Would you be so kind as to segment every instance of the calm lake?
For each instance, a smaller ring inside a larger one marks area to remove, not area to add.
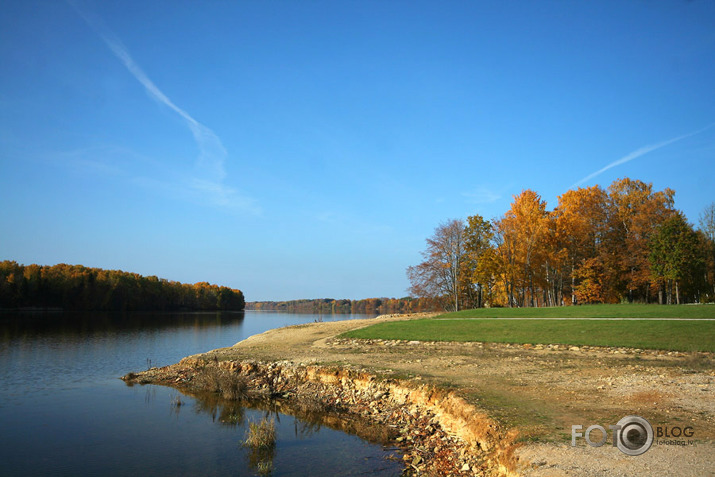
[[[120,315],[94,313],[0,314],[0,475],[17,476],[46,475],[133,475],[257,475],[256,455],[241,445],[249,423],[270,414],[276,420],[277,444],[270,458],[275,476],[331,475],[400,475],[402,463],[388,457],[396,452],[352,435],[289,416],[258,409],[237,408],[236,404],[202,401],[162,386],[129,386],[117,378],[129,372],[175,363],[186,356],[228,346],[267,329],[321,320],[327,321],[367,317],[362,315],[316,315],[248,311],[244,313],[136,313]],[[178,398],[184,403],[178,407],[172,404]]]

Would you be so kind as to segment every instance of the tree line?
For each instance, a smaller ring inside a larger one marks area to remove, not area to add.
[[[0,309],[13,309],[26,307],[59,308],[66,310],[138,311],[170,311],[243,310],[245,306],[243,293],[238,290],[202,282],[191,285],[117,270],[106,270],[75,265],[60,264],[55,266],[23,265],[13,261],[1,261],[0,266]]]
[[[715,301],[715,202],[704,209],[697,231],[674,205],[674,190],[654,191],[651,183],[626,178],[615,181],[605,190],[598,185],[569,191],[558,197],[557,207],[549,211],[546,203],[536,192],[527,189],[514,196],[509,209],[503,216],[488,221],[478,214],[465,220],[449,220],[439,225],[422,253],[423,261],[407,269],[411,295],[440,300],[443,307],[454,310],[487,306],[527,307],[593,303],[637,302],[671,304]]]
[[[427,297],[416,298],[406,297],[404,298],[373,298],[357,300],[323,298],[325,299],[306,299],[287,301],[264,301],[250,302],[246,304],[246,309],[251,310],[281,311],[297,313],[309,313],[330,314],[334,313],[357,314],[389,314],[431,311],[438,309],[440,305],[439,300]]]

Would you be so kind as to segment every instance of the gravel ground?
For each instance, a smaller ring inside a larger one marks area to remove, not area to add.
[[[628,456],[612,446],[605,446],[597,448],[589,447],[572,447],[568,445],[538,444],[519,449],[518,455],[525,462],[529,462],[532,467],[523,468],[520,475],[533,477],[583,476],[606,477],[659,476],[698,477],[715,476],[715,446],[709,443],[685,447],[666,445],[653,446],[645,453],[639,456]]]

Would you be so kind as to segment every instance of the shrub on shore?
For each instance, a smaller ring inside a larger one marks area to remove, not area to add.
[[[238,400],[246,398],[248,393],[248,384],[244,377],[225,369],[213,366],[207,366],[198,373],[195,378],[195,382],[197,386],[206,391],[218,393],[224,398],[228,400]]]

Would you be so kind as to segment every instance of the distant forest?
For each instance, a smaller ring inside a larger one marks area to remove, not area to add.
[[[1,261],[0,266],[0,309],[36,308],[59,308],[67,310],[138,311],[177,311],[244,310],[245,304],[242,291],[201,282],[191,285],[158,278],[154,276],[145,277],[138,274],[115,270],[106,270],[75,265],[60,264],[55,266],[23,265],[13,261]]]
[[[322,299],[307,299],[275,302],[271,301],[255,302],[246,303],[246,310],[261,310],[312,313],[321,313],[388,314],[432,311],[440,309],[441,301],[430,298],[416,298],[406,297],[404,298],[374,298],[355,300],[326,298]]]

